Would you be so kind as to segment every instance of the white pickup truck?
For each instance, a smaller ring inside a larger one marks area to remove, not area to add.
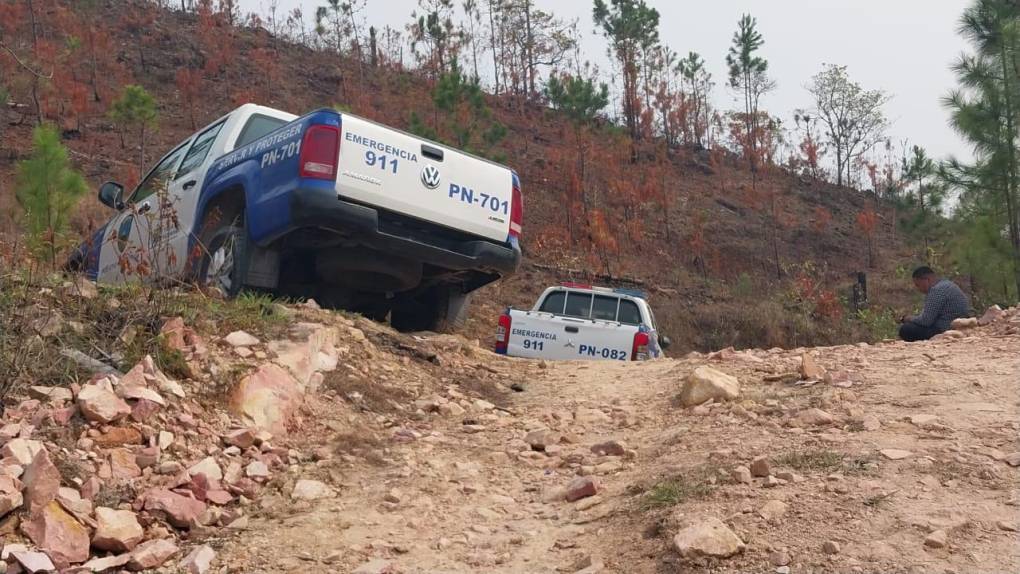
[[[658,358],[670,343],[668,337],[658,335],[654,316],[644,293],[634,290],[596,287],[574,283],[564,284],[546,289],[531,311],[508,309],[499,319],[496,335],[495,352],[516,357],[556,360],[600,360],[637,361]]]
[[[383,321],[388,315],[394,328],[407,331],[454,330],[465,317],[470,292],[515,272],[519,265],[523,204],[519,177],[509,168],[335,109],[319,109],[302,116],[247,103],[187,138],[161,159],[132,191],[110,181],[99,190],[100,201],[115,211],[110,221],[72,255],[68,265],[101,282],[118,283],[130,280],[191,281],[219,289],[231,297],[247,286],[297,298],[313,297],[324,306],[346,308]]]

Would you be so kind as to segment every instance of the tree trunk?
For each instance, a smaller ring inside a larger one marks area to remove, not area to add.
[[[140,153],[139,174],[145,174],[145,126],[143,122],[140,129]]]
[[[524,0],[524,9],[526,32],[526,41],[525,54],[527,67],[525,73],[527,77],[529,98],[536,94],[534,52],[534,40],[531,22],[531,0]]]

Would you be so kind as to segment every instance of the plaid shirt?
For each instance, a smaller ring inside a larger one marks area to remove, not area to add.
[[[926,327],[935,327],[940,333],[949,330],[953,320],[971,315],[970,303],[966,296],[955,283],[947,279],[942,279],[931,287],[926,295],[924,306],[921,314],[910,318],[910,322]]]

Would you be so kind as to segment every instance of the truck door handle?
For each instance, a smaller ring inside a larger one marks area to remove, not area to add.
[[[421,149],[423,156],[433,159],[433,160],[442,162],[444,158],[444,154],[443,150],[426,144],[422,144]]]
[[[183,190],[188,190],[192,188],[197,184],[197,180],[190,180],[186,182],[182,185]]]
[[[580,332],[578,327],[569,326],[565,326],[565,331],[569,333],[576,333]]]

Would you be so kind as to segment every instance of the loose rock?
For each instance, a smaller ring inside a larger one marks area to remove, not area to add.
[[[760,456],[753,459],[750,466],[750,472],[753,477],[766,477],[772,474],[768,457],[764,456]]]
[[[782,517],[788,510],[788,505],[782,501],[776,500],[770,500],[758,511],[759,515],[765,520],[770,522],[775,521]]]
[[[683,385],[680,392],[680,401],[683,406],[688,407],[699,405],[711,399],[718,401],[739,399],[740,395],[740,381],[734,377],[707,366],[702,366],[689,375]]]
[[[180,528],[189,528],[197,523],[198,519],[206,510],[207,506],[203,502],[164,489],[152,489],[144,495],[144,509],[151,511],[160,511],[166,514],[168,521],[174,526]]]
[[[879,452],[886,458],[892,460],[901,460],[913,456],[913,453],[909,451],[900,449],[884,449]]]
[[[226,343],[234,347],[248,347],[260,344],[259,339],[244,331],[234,331],[226,336],[224,340]]]
[[[702,522],[683,529],[673,539],[674,546],[682,557],[689,558],[705,556],[709,557],[726,558],[733,556],[743,551],[745,546],[742,540],[720,520],[716,518],[708,518]]]
[[[802,411],[798,414],[797,419],[803,426],[822,426],[832,424],[834,421],[834,417],[829,413],[823,410],[816,408],[810,408]]]
[[[144,531],[137,519],[135,513],[128,510],[119,510],[103,507],[97,507],[95,511],[97,527],[93,536],[92,545],[99,549],[114,552],[126,552],[135,548],[144,538]]]
[[[159,567],[171,557],[178,552],[178,548],[172,540],[166,539],[156,539],[142,543],[131,552],[128,564],[128,568],[133,571],[140,571]]]
[[[841,549],[840,544],[835,541],[830,540],[823,543],[822,550],[825,554],[831,555],[835,555],[840,553]]]
[[[816,363],[813,357],[807,353],[801,355],[800,375],[802,380],[811,381],[819,381],[824,379],[826,371]]]
[[[933,548],[944,548],[947,543],[947,533],[943,530],[935,530],[926,537],[924,541],[925,546]]]
[[[25,486],[25,501],[26,509],[31,512],[44,507],[54,500],[60,487],[61,479],[60,472],[51,461],[47,451],[43,449],[36,453],[31,463],[25,469],[22,480]]]
[[[205,574],[209,569],[216,555],[215,551],[209,545],[203,545],[196,548],[183,559],[180,561],[179,566],[190,574]]]
[[[80,563],[86,561],[89,556],[89,541],[88,530],[62,508],[55,500],[31,515],[30,519],[22,524],[22,531],[32,542],[57,562],[72,563]]]
[[[623,456],[626,452],[626,447],[622,442],[616,441],[607,441],[592,446],[591,451],[597,455],[618,456]]]
[[[291,494],[292,498],[300,500],[316,500],[333,496],[334,494],[331,488],[327,485],[319,481],[306,479],[302,479],[297,481]]]
[[[753,480],[751,471],[745,466],[738,466],[731,470],[731,478],[736,482],[742,484],[752,484]]]
[[[78,394],[76,401],[78,406],[85,418],[91,421],[107,424],[132,414],[130,406],[112,391],[98,384],[92,384],[84,386]]]
[[[597,494],[599,487],[598,481],[592,477],[577,477],[567,485],[564,497],[569,502],[573,502]]]
[[[396,571],[393,566],[389,561],[382,559],[374,559],[364,563],[354,570],[353,570],[351,574],[392,574]]]
[[[13,551],[10,555],[24,570],[30,574],[49,572],[57,570],[49,556],[42,552],[18,551]]]

